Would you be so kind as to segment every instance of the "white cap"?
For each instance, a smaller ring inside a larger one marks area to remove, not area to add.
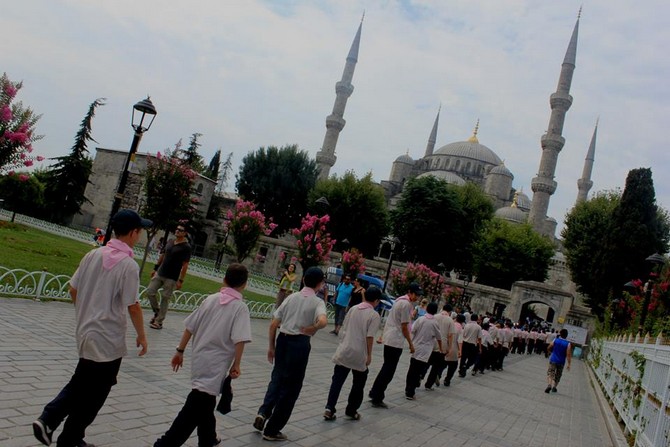
[[[485,324],[489,323],[490,320],[487,316],[485,319],[484,317],[483,324]]]

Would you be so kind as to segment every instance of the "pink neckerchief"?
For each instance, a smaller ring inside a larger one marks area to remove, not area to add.
[[[427,313],[424,316],[426,319],[431,320],[435,318],[435,316],[431,314]]]
[[[396,298],[396,301],[405,300],[405,301],[409,301],[409,297],[407,295],[403,295],[403,296]]]
[[[114,266],[127,257],[133,257],[133,250],[125,243],[117,239],[110,239],[106,245],[100,248],[102,254],[103,266],[104,270],[111,270]]]
[[[304,297],[315,296],[316,294],[315,290],[309,287],[305,286],[300,291],[301,295]]]
[[[241,293],[234,289],[229,287],[222,287],[220,290],[221,296],[219,302],[222,306],[230,303],[236,300],[241,300],[243,297]]]
[[[373,305],[371,303],[367,302],[363,302],[354,307],[357,307],[362,310],[367,309],[373,309]]]

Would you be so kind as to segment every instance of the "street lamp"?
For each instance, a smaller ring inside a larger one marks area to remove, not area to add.
[[[396,236],[392,237],[388,237],[383,240],[389,243],[391,248],[388,263],[384,284],[382,290],[383,294],[385,292],[389,279],[392,266],[395,249],[396,245],[400,243],[400,240]]]
[[[128,171],[130,163],[134,161],[139,144],[144,132],[148,131],[152,124],[157,112],[149,97],[137,103],[133,106],[131,121],[131,125],[135,131],[131,145],[119,182],[112,207],[103,244],[104,246],[110,240],[112,230],[111,225],[113,216],[119,211],[124,194],[129,172]]]
[[[648,307],[650,303],[654,281],[653,279],[656,273],[655,271],[657,266],[665,264],[666,259],[658,253],[654,253],[644,260],[652,264],[652,268],[647,282],[644,287],[645,294],[643,304],[640,315],[640,333],[644,328],[644,326],[648,312]]]
[[[470,282],[470,276],[466,274],[463,279],[463,288],[460,301],[462,306],[465,306],[466,296],[466,291],[468,286]]]

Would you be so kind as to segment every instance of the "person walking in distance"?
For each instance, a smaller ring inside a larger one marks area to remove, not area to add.
[[[281,431],[287,423],[301,391],[311,349],[310,340],[315,333],[327,325],[326,307],[323,299],[317,297],[315,291],[322,287],[324,280],[324,272],[317,267],[309,267],[303,277],[304,285],[303,289],[287,297],[279,308],[275,310],[269,329],[269,338],[268,361],[274,365],[264,400],[253,423],[254,428],[263,432],[263,439],[271,441],[281,441],[289,439]]]
[[[453,377],[458,367],[458,360],[461,356],[463,327],[465,322],[465,318],[463,314],[458,314],[454,323],[455,332],[449,348],[448,352],[445,356],[446,374],[443,382],[444,386],[450,386]]]
[[[192,388],[183,407],[166,433],[154,443],[154,447],[177,447],[183,445],[197,426],[198,446],[214,446],[221,442],[216,432],[216,422],[214,414],[216,396],[220,393],[224,379],[229,375],[231,379],[237,379],[241,374],[240,366],[245,344],[251,342],[251,326],[249,310],[243,299],[242,292],[246,286],[248,277],[247,267],[234,263],[229,265],[224,277],[223,286],[219,292],[208,296],[194,312],[184,320],[185,329],[171,362],[176,373],[183,364],[185,351],[189,342],[193,337],[191,371],[191,380]]]
[[[418,283],[413,282],[409,285],[407,294],[396,299],[386,320],[382,338],[384,345],[383,355],[385,359],[369,393],[372,406],[379,408],[389,408],[384,401],[386,388],[393,378],[406,340],[411,354],[415,352],[410,333],[409,325],[412,320],[413,304],[423,292]]]
[[[354,287],[351,283],[351,278],[348,274],[343,277],[343,281],[337,286],[334,297],[335,307],[335,326],[331,334],[338,335],[340,327],[342,326]]]
[[[84,256],[70,281],[69,292],[75,308],[76,338],[79,360],[73,375],[69,382],[52,401],[45,406],[41,415],[32,425],[34,435],[38,441],[47,446],[51,444],[54,431],[65,420],[63,430],[56,441],[59,447],[83,447],[92,445],[84,441],[86,428],[93,422],[117,379],[122,359],[126,354],[127,312],[137,333],[136,344],[141,348],[138,355],[143,356],[147,351],[147,342],[144,330],[142,310],[138,301],[139,281],[139,266],[133,258],[132,248],[139,240],[143,228],[151,227],[153,223],[149,220],[141,218],[135,211],[124,209],[113,216],[111,224],[115,237],[105,246],[91,251]]]
[[[296,279],[296,265],[292,263],[283,272],[279,282],[279,290],[276,299],[275,309],[278,308],[286,297],[288,295],[292,293],[293,285]]]
[[[443,350],[441,350],[438,343],[435,343],[429,361],[429,371],[424,387],[429,390],[432,389],[432,385],[440,386],[440,377],[446,365],[446,359],[449,355],[453,344],[453,339],[456,333],[455,323],[451,317],[452,306],[448,303],[443,305],[443,310],[435,316],[442,338],[441,339]]]
[[[462,336],[461,361],[460,359],[459,375],[461,378],[465,376],[468,369],[476,363],[477,358],[481,353],[482,330],[477,322],[478,318],[477,314],[471,314],[471,320],[463,328]]]
[[[547,386],[544,393],[557,392],[557,386],[562,376],[563,369],[567,361],[567,370],[569,371],[571,366],[572,352],[572,347],[567,339],[568,333],[567,329],[561,329],[557,338],[549,345],[548,350],[551,354],[549,361],[549,365],[547,373]]]
[[[429,366],[428,361],[432,354],[434,345],[437,344],[440,352],[443,352],[442,337],[435,315],[438,309],[437,303],[431,302],[426,307],[426,314],[418,318],[412,326],[411,333],[415,349],[411,356],[409,369],[406,376],[405,397],[409,400],[414,400],[416,388],[420,385],[421,376]]]
[[[355,305],[349,309],[340,332],[340,342],[333,357],[335,365],[325,411],[323,416],[326,421],[336,420],[336,406],[343,384],[351,370],[353,377],[353,384],[348,399],[348,404],[345,410],[345,415],[351,419],[356,420],[360,419],[359,409],[363,400],[365,383],[368,375],[368,367],[371,362],[374,337],[380,325],[380,316],[374,309],[382,298],[382,291],[377,287],[371,285],[364,296],[365,301]]]
[[[176,238],[167,242],[164,252],[160,256],[156,264],[152,273],[152,278],[147,288],[147,296],[150,302],[154,315],[150,322],[151,329],[162,329],[163,323],[167,313],[170,299],[175,289],[180,290],[183,285],[186,273],[188,269],[191,253],[191,247],[188,241],[186,228],[183,224],[179,224],[176,228],[175,232]],[[162,287],[161,298],[160,304],[158,303],[157,296],[158,289]]]

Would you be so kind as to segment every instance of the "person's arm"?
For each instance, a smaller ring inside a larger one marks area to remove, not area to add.
[[[234,360],[232,365],[229,371],[229,374],[232,379],[237,379],[241,374],[241,367],[240,369],[241,360],[246,342],[239,342],[235,344],[235,349]]]
[[[445,351],[443,351],[445,355],[446,356],[450,354],[450,352],[453,341],[454,334],[453,333],[449,333],[447,336],[447,346]]]
[[[176,373],[183,364],[183,357],[184,353],[192,334],[188,329],[185,329],[183,333],[180,341],[176,349],[177,352],[174,355],[171,362],[173,369]]]
[[[69,293],[73,304],[76,304],[77,293],[77,289],[73,288],[75,287],[70,286],[69,289]]]
[[[268,360],[271,364],[274,362],[275,354],[275,346],[277,329],[278,329],[282,321],[276,318],[273,318],[269,327],[269,346],[267,356]]]
[[[402,334],[403,334],[409,345],[410,351],[410,353],[414,353],[414,346],[411,339],[411,336],[409,328],[409,323],[401,323]]]
[[[367,349],[367,353],[366,366],[369,366],[371,363],[373,344],[374,342],[374,337],[366,337]]]
[[[132,305],[128,307],[128,312],[133,325],[137,334],[136,341],[137,348],[141,346],[141,350],[137,355],[142,356],[146,354],[148,346],[144,328],[143,319],[143,315],[141,307],[139,302],[137,302]]]
[[[161,253],[156,263],[152,272],[151,273],[151,278],[152,278],[156,275],[158,270],[160,266],[164,260],[165,252]]]
[[[571,366],[572,352],[572,345],[570,344],[568,344],[566,353],[567,365],[567,370],[569,371]]]
[[[189,261],[186,261],[182,263],[182,267],[177,282],[176,287],[178,290],[182,288],[183,283],[189,266]]]
[[[317,321],[313,325],[300,328],[302,334],[311,336],[315,334],[319,330],[327,326],[327,319],[326,315],[318,315]]]

